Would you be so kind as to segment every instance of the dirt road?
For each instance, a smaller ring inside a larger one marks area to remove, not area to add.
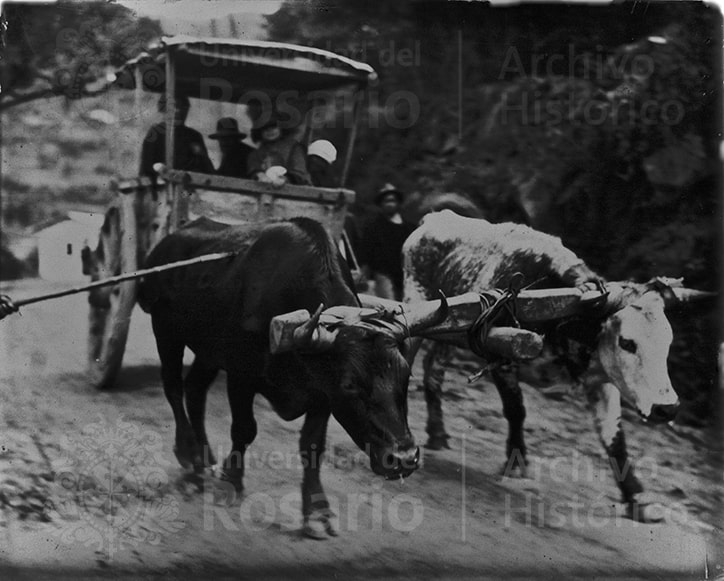
[[[260,397],[255,404],[260,433],[249,452],[245,497],[232,499],[210,474],[195,482],[177,464],[171,450],[173,419],[161,388],[149,317],[136,309],[119,387],[111,392],[97,392],[84,377],[87,312],[85,295],[32,306],[0,322],[0,395],[2,422],[0,457],[0,579],[85,578],[255,578],[524,577],[601,577],[702,579],[722,574],[721,481],[720,453],[707,447],[714,436],[700,430],[677,428],[677,432],[645,426],[633,417],[626,422],[629,444],[646,488],[664,505],[664,524],[641,525],[622,518],[616,489],[594,433],[591,420],[575,390],[564,390],[558,402],[525,385],[528,413],[526,435],[532,459],[529,479],[498,477],[503,458],[506,426],[495,389],[484,379],[468,387],[465,364],[449,374],[445,409],[452,449],[424,454],[424,467],[403,482],[378,480],[337,422],[331,424],[322,482],[339,516],[340,536],[319,542],[299,536],[301,470],[296,452],[301,421],[282,422]],[[208,413],[209,438],[220,455],[228,448],[229,415],[222,376],[211,389]],[[410,393],[410,426],[419,442],[424,443],[425,403],[419,386],[420,368],[417,363]],[[36,294],[54,287],[34,279],[3,288],[16,299]]]

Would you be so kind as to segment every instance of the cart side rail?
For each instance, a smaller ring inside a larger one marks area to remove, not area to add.
[[[173,231],[188,221],[202,216],[229,224],[272,222],[296,217],[307,217],[319,221],[337,242],[341,240],[347,208],[354,202],[355,192],[341,188],[322,188],[287,184],[275,185],[246,179],[174,170],[170,170],[164,176],[168,184],[168,199],[171,209],[169,216],[169,231]]]

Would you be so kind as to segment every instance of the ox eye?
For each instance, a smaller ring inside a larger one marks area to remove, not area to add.
[[[636,353],[637,347],[635,341],[621,337],[619,337],[618,342],[620,348],[631,353]]]

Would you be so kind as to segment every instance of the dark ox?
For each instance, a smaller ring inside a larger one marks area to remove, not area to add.
[[[690,297],[698,292],[677,288],[675,297],[672,289],[653,281],[647,284],[610,283],[605,286],[611,290],[603,305],[600,300],[578,316],[556,321],[533,329],[545,333],[547,342],[554,347],[574,379],[581,382],[595,418],[596,430],[609,458],[627,509],[632,516],[645,520],[643,506],[637,503],[636,496],[643,490],[628,459],[624,433],[621,427],[621,396],[635,407],[641,416],[652,421],[672,420],[679,404],[667,372],[666,361],[673,332],[664,312],[665,303]],[[493,224],[484,220],[465,218],[448,210],[424,216],[421,226],[407,239],[403,249],[406,301],[428,300],[441,288],[448,296],[507,287],[514,273],[521,272],[526,283],[541,281],[540,287],[586,287],[601,279],[556,238],[514,223]],[[525,475],[526,449],[523,434],[523,425],[526,413],[518,380],[518,367],[514,363],[490,360],[492,378],[502,399],[504,415],[509,423],[506,470],[519,469]],[[428,447],[439,449],[447,443],[441,407],[441,387],[450,352],[447,346],[435,342],[424,358],[424,387],[428,410]]]
[[[244,452],[255,438],[258,429],[253,414],[253,398],[261,393],[284,420],[292,420],[306,414],[300,438],[300,449],[303,466],[302,503],[305,533],[318,539],[335,532],[330,521],[329,504],[320,484],[319,471],[330,412],[369,457],[373,471],[388,478],[406,476],[418,467],[419,452],[408,429],[406,397],[410,370],[399,348],[408,335],[439,319],[434,313],[409,322],[409,328],[380,314],[345,321],[333,328],[319,329],[320,305],[360,307],[348,271],[330,237],[319,223],[303,218],[262,226],[227,226],[201,218],[162,240],[147,258],[148,268],[209,253],[234,250],[240,253],[231,259],[189,267],[147,277],[140,289],[140,304],[151,316],[160,359],[163,385],[176,422],[175,454],[182,465],[200,470],[215,463],[203,424],[207,390],[221,368],[227,372],[227,388],[232,417],[230,454],[221,465],[222,476],[242,488]],[[269,328],[272,317],[301,309],[317,313],[294,332],[298,348],[282,353],[270,353]],[[195,359],[186,377],[182,379],[182,359],[185,346],[194,351]]]

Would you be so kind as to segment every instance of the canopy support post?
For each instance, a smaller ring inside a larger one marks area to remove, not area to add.
[[[364,92],[365,91],[361,90],[355,93],[354,101],[353,120],[353,124],[348,135],[348,138],[345,150],[345,157],[342,171],[340,177],[339,186],[344,188],[351,161],[352,154],[362,110],[362,100]]]
[[[166,79],[165,86],[166,97],[165,120],[165,163],[167,169],[175,169],[173,165],[174,156],[175,132],[175,125],[174,127],[176,105],[175,100],[176,79],[175,78],[175,50],[169,49],[167,54],[165,75]]]
[[[165,84],[166,98],[165,123],[165,147],[166,157],[165,163],[167,171],[175,169],[174,165],[175,153],[175,138],[176,128],[175,124],[176,110],[176,52],[175,48],[169,48],[167,53],[165,74],[166,80]],[[171,233],[180,226],[183,219],[182,210],[179,206],[182,202],[180,188],[170,180],[166,182],[167,199],[171,204],[171,213],[169,227]]]

